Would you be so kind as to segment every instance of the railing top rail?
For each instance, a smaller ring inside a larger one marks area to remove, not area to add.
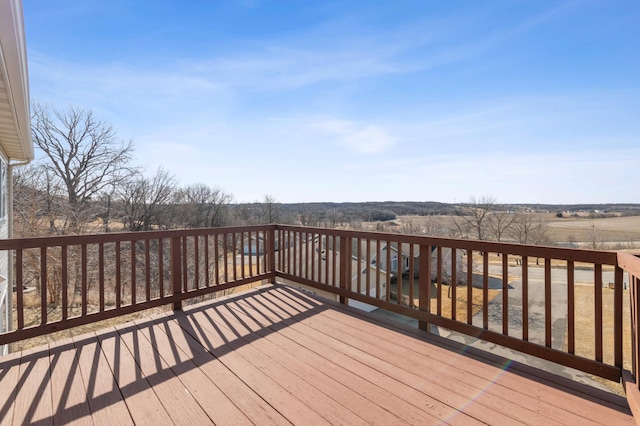
[[[171,230],[75,235],[37,237],[32,238],[0,240],[0,250],[7,250],[103,243],[138,240],[211,235],[235,232],[249,232],[275,230],[287,230],[301,232],[311,232],[355,238],[367,238],[406,244],[441,246],[465,250],[483,251],[526,256],[613,265],[617,264],[620,258],[616,252],[529,245],[510,243],[458,239],[439,237],[410,235],[369,231],[357,231],[287,225],[261,225]]]
[[[611,265],[617,265],[617,252],[583,249],[575,249],[547,246],[527,245],[515,243],[509,243],[447,238],[441,237],[408,235],[373,231],[357,231],[287,225],[276,225],[276,229],[303,232],[312,232],[354,238],[367,238],[399,243],[440,246],[466,250],[483,251],[533,257],[550,258],[562,260]]]
[[[28,249],[46,247],[56,247],[70,245],[105,243],[151,239],[171,238],[176,237],[199,236],[221,234],[237,232],[244,232],[267,231],[271,229],[275,229],[275,225],[260,225],[225,227],[169,230],[108,233],[58,236],[48,236],[29,238],[7,239],[0,239],[0,250]]]
[[[640,277],[640,257],[627,252],[618,252],[617,257],[618,265],[623,269],[636,277]]]

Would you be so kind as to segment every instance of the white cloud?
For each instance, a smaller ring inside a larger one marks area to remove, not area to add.
[[[333,120],[328,120],[320,123],[319,127],[327,133],[334,135],[336,142],[357,152],[367,154],[373,154],[385,152],[392,148],[396,140],[387,130],[380,126],[371,124],[365,124],[347,121]]]

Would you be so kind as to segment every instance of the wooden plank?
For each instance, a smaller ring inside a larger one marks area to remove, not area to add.
[[[17,292],[16,299],[16,306],[17,314],[18,330],[22,330],[24,327],[24,297],[23,264],[23,251],[20,249],[16,251],[16,267],[16,287]]]
[[[150,240],[144,240],[145,254],[144,262],[145,272],[145,300],[150,302],[151,298],[151,269],[150,246]]]
[[[47,280],[48,276],[47,263],[47,247],[42,247],[40,255],[40,299],[41,321],[42,326],[47,323],[47,309],[48,305],[47,300],[48,289]]]
[[[51,395],[51,382],[49,372],[49,368],[48,347],[39,347],[27,351],[23,351],[16,388],[13,419],[11,423],[16,425],[37,423],[43,425],[53,425],[53,419],[52,415],[53,411]]]
[[[442,247],[438,246],[436,251],[437,255],[436,260],[436,313],[437,316],[442,316],[442,282],[443,274],[442,276],[443,263],[442,254],[443,256]]]
[[[457,270],[457,262],[456,249],[452,247],[451,252],[451,278],[450,282],[451,298],[451,320],[457,320],[457,287],[458,283]]]
[[[509,288],[508,265],[508,254],[503,254],[502,257],[502,333],[505,335],[509,335]]]
[[[544,300],[545,336],[545,347],[552,348],[552,324],[553,320],[552,313],[552,297],[551,260],[548,258],[544,258],[544,284],[545,288],[544,293]]]
[[[141,374],[140,379],[148,381],[156,395],[163,405],[170,418],[175,422],[194,425],[211,423],[211,420],[190,394],[184,391],[184,386],[163,360],[160,355],[138,327],[124,324],[116,327],[121,339],[135,359]],[[154,323],[146,323],[150,326]]]
[[[205,279],[205,283],[206,287],[210,287],[211,284],[210,279],[210,265],[209,242],[209,235],[204,235],[204,261]],[[249,256],[250,267],[251,269],[251,253]]]
[[[415,304],[415,296],[414,292],[415,276],[416,275],[415,268],[415,248],[414,244],[410,244],[409,253],[409,306],[414,308]]]
[[[207,309],[203,311],[194,311],[193,316],[194,320],[201,324],[205,324],[202,328],[207,329],[207,322],[216,325],[215,332],[237,354],[252,364],[308,407],[322,417],[324,422],[335,424],[364,425],[370,423],[353,411],[356,398],[349,398],[353,395],[347,388],[345,392],[336,393],[340,389],[337,384],[312,368],[305,368],[304,362],[285,354],[281,351],[263,343],[257,335],[248,329],[229,312],[228,306],[220,305],[212,309]],[[386,418],[397,420],[393,415]],[[371,414],[373,407],[368,407]],[[385,415],[379,411],[378,416]],[[330,397],[334,394],[336,399]]]
[[[467,320],[467,325],[473,325],[473,262],[473,250],[466,250],[467,256],[467,296],[466,300]]]
[[[116,309],[121,307],[122,301],[122,294],[121,271],[121,244],[119,241],[115,243],[115,263],[116,283],[115,287],[116,297]]]
[[[80,373],[79,362],[76,356],[76,350],[71,339],[51,346],[49,353],[51,388],[53,411],[53,420],[55,424],[87,424],[92,423],[91,412],[87,399],[86,386]]]
[[[386,330],[372,330],[370,324],[365,324],[366,330],[354,327],[354,322],[360,321],[328,309],[319,316],[327,316],[338,323],[331,329],[332,335],[335,329],[343,330],[345,338],[359,338],[358,346],[387,359],[394,359],[394,355],[405,354],[401,362],[411,371],[419,371],[427,364],[430,368],[430,374],[437,376],[433,384],[441,383],[440,378],[455,384],[456,392],[466,388],[471,392],[480,392],[477,402],[500,411],[522,421],[548,424],[556,422],[563,424],[572,423],[578,420],[575,413],[569,413],[564,405],[569,399],[564,393],[558,392],[558,396],[566,396],[561,404],[555,405],[546,395],[549,390],[545,387],[541,386],[534,380],[517,380],[498,367],[488,366],[484,363],[462,356],[452,357],[451,352],[445,351],[434,352],[432,348],[410,339],[400,339],[396,333],[387,341],[379,335]],[[592,418],[586,417],[579,419],[581,424],[593,423]],[[509,384],[514,380],[518,381],[517,387]],[[380,355],[387,352],[388,356]]]
[[[189,290],[188,273],[189,270],[188,265],[188,261],[191,257],[188,249],[188,236],[184,236],[181,240],[182,240],[182,247],[181,255],[182,265],[182,292],[186,294]]]
[[[232,257],[233,275],[232,273],[233,279],[234,281],[238,280],[237,272],[237,241],[236,232],[234,232],[230,235],[232,235],[232,247],[230,253]]]
[[[526,407],[508,398],[508,392],[499,392],[500,388],[496,387],[494,383],[469,375],[461,374],[458,369],[450,369],[439,359],[421,357],[388,344],[384,347],[375,341],[375,335],[370,340],[365,333],[360,333],[355,342],[356,332],[314,316],[302,323],[322,334],[325,341],[329,336],[343,346],[349,346],[350,356],[374,366],[380,371],[397,379],[403,378],[404,374],[410,374],[415,385],[416,380],[428,381],[430,388],[421,390],[426,394],[438,399],[453,408],[465,406],[465,413],[481,421],[490,422],[528,423],[561,424],[550,417],[537,415]]]
[[[411,424],[421,424],[434,422],[438,419],[418,409],[411,402],[414,398],[402,399],[386,389],[364,379],[350,369],[335,361],[331,354],[326,359],[306,346],[296,337],[291,338],[276,331],[286,329],[287,325],[280,323],[280,327],[270,321],[261,313],[251,307],[251,300],[246,305],[245,300],[223,306],[234,311],[231,315],[237,317],[238,321],[230,321],[234,329],[245,328],[247,336],[256,333],[262,337],[255,340],[252,344],[270,354],[272,359],[286,367],[290,367],[292,372],[304,380],[318,387],[320,391],[328,395],[337,395],[342,403],[367,421],[374,423],[391,424],[401,421]],[[317,344],[316,349],[323,346]],[[325,352],[323,347],[319,352]],[[224,315],[227,320],[229,315]]]
[[[118,332],[114,329],[107,329],[96,334],[106,360],[114,376],[134,423],[138,425],[142,424],[156,426],[165,422],[169,415],[150,384],[144,377],[136,362],[136,359],[121,340]]]
[[[160,298],[164,298],[164,240],[159,238],[158,243],[158,272],[159,270],[158,280],[159,294]]]
[[[526,342],[529,340],[529,294],[528,287],[529,289],[528,270],[528,256],[521,256],[522,278],[522,299],[523,303],[522,308],[522,319],[523,323],[522,330],[522,340]]]
[[[472,406],[468,414],[466,405],[469,401],[468,396],[462,396],[421,377],[417,371],[410,371],[405,367],[398,368],[394,366],[392,361],[386,357],[380,357],[380,354],[372,354],[360,348],[361,341],[352,341],[348,343],[334,336],[333,332],[340,332],[333,328],[329,334],[312,326],[313,322],[312,318],[306,317],[304,321],[296,321],[285,330],[295,330],[305,337],[314,339],[316,343],[352,359],[355,363],[351,370],[357,374],[364,369],[385,377],[386,387],[393,387],[396,382],[400,382],[402,387],[407,386],[420,393],[419,401],[423,408],[429,407],[427,412],[441,420],[456,418],[456,421],[474,423],[478,420],[482,422],[509,422],[513,424],[517,423],[514,419],[482,406]],[[256,297],[266,298],[274,296],[270,294],[262,294]],[[421,367],[427,372],[431,371],[431,366],[425,365]],[[458,408],[465,406],[465,413],[460,412]],[[404,360],[396,361],[401,365]],[[268,305],[273,310],[275,305]],[[456,386],[452,382],[449,387]]]
[[[488,263],[489,254],[486,250],[481,254],[483,258],[483,277],[482,300],[482,327],[485,331],[489,329],[488,320],[488,306],[489,298],[488,294],[489,286],[489,261]]]
[[[98,247],[98,265],[99,275],[98,279],[99,303],[99,311],[102,312],[105,310],[105,276],[104,253],[104,243],[100,243]]]
[[[224,394],[228,398],[237,406],[239,410],[255,424],[291,425],[287,420],[252,389],[203,347],[192,335],[196,333],[191,328],[191,324],[183,319],[178,319],[179,316],[168,316],[164,319],[158,318],[154,320],[160,324],[177,349],[186,354],[191,360]]]
[[[594,309],[595,327],[594,331],[595,339],[595,360],[601,362],[603,359],[603,296],[602,265],[597,263],[594,267]]]
[[[87,254],[87,245],[83,244],[81,247],[81,288],[82,294],[81,298],[82,302],[82,315],[86,316],[88,312],[88,274],[87,267],[88,269],[87,261],[88,263]]]
[[[332,349],[332,345],[327,345],[325,341],[326,336],[307,327],[303,328],[298,332],[299,326],[293,316],[285,319],[287,312],[294,315],[303,313],[305,308],[303,304],[298,304],[290,299],[283,304],[282,301],[273,300],[273,294],[264,293],[248,299],[240,301],[255,310],[259,310],[262,317],[270,317],[273,322],[272,328],[286,321],[288,326],[278,328],[280,333],[299,343],[305,341],[305,346],[311,344],[315,351],[340,366],[345,366],[350,371],[360,374],[363,369],[368,371],[378,378],[378,385],[385,389],[395,388],[398,383],[392,380],[390,381],[388,376],[350,358],[344,354],[344,348],[339,345]],[[425,397],[423,393],[416,394],[417,390],[406,384],[398,385],[406,392],[412,393],[412,396],[408,396],[404,399],[420,408],[430,408],[425,412],[433,413],[433,407],[437,411],[441,409],[440,420],[451,415],[451,408]],[[327,351],[333,352],[329,355],[325,354]],[[353,342],[356,346],[359,342]],[[309,304],[308,308],[313,308]]]
[[[411,349],[418,344],[422,356],[432,357],[437,354],[440,360],[447,362],[452,361],[452,367],[457,363],[465,375],[477,375],[488,380],[494,380],[497,373],[502,373],[507,360],[489,353],[468,347],[438,336],[420,333],[416,329],[397,323],[392,326],[388,323],[365,313],[353,310],[347,315],[341,314],[342,309],[333,302],[324,302],[336,309],[322,309],[321,316],[330,316],[342,323],[339,328],[346,331],[354,329],[355,339],[364,333],[374,334],[374,341],[385,347],[405,347]],[[583,413],[583,405],[586,404],[587,412],[601,410],[599,421],[605,422],[606,418],[617,418],[621,421],[628,420],[628,407],[622,398],[558,376],[544,371],[509,361],[511,368],[519,371],[517,375],[510,375],[509,383],[514,380],[513,391],[526,395],[530,393],[558,407],[572,411],[576,414],[591,418],[591,414]],[[308,295],[300,293],[291,288],[279,288],[281,294],[297,294],[300,298],[309,299]],[[371,333],[371,327],[377,323],[385,328],[377,328],[375,333]],[[465,354],[465,356],[451,357],[451,351]],[[410,339],[398,340],[399,334],[410,337]],[[419,345],[420,340],[430,344],[428,346]],[[575,400],[569,408],[565,402]],[[482,361],[477,365],[474,359]],[[535,387],[538,383],[545,387]],[[355,322],[354,317],[361,318]]]
[[[62,298],[61,302],[62,314],[62,320],[66,320],[68,317],[68,259],[68,246],[61,246],[61,284]]]
[[[431,246],[420,246],[419,263],[420,272],[419,277],[419,292],[418,296],[419,300],[419,310],[423,312],[430,313],[431,309],[430,293],[431,281]],[[429,331],[429,324],[425,321],[419,321],[419,328],[424,331]]]
[[[346,330],[354,329],[358,335],[370,331],[372,324],[379,324],[385,327],[375,330],[375,342],[388,342],[384,346],[399,346],[414,350],[427,357],[437,357],[441,360],[450,363],[452,367],[460,368],[463,374],[477,375],[493,381],[496,377],[496,373],[502,373],[507,360],[483,351],[477,350],[440,337],[426,334],[417,335],[416,330],[400,324],[391,325],[364,313],[352,313],[346,316],[332,310],[324,309],[322,316],[330,316],[341,323],[340,328]],[[606,414],[599,418],[603,421],[612,416],[621,420],[628,419],[628,408],[623,398],[590,387],[534,368],[511,362],[509,368],[520,371],[504,383],[515,382],[511,389],[517,393],[531,395],[579,415],[583,415],[583,404],[587,404],[587,409],[598,409]],[[462,353],[464,349],[465,357],[451,357],[451,351]],[[411,339],[398,340],[398,333],[403,334]],[[430,343],[426,348],[415,340]],[[360,318],[357,322],[353,317]],[[567,405],[573,399],[574,403]],[[461,358],[463,362],[456,362]],[[482,361],[476,365],[477,360]]]
[[[86,386],[86,398],[92,414],[93,424],[108,426],[133,424],[133,420],[123,399],[117,383],[95,335],[75,336],[73,341],[77,354],[79,371]]]
[[[215,424],[246,424],[250,421],[234,403],[216,385],[214,381],[201,371],[191,357],[174,344],[173,338],[175,334],[170,331],[168,324],[170,317],[160,316],[152,320],[144,319],[134,321],[143,336],[150,342],[154,349],[160,356],[166,368],[170,368],[187,391],[207,414]]]
[[[192,330],[196,331],[196,337],[206,349],[219,359],[223,364],[259,394],[272,406],[294,424],[326,423],[327,419],[323,416],[329,413],[319,413],[309,406],[312,402],[308,400],[309,395],[305,392],[299,394],[295,391],[301,389],[296,381],[285,375],[268,374],[273,370],[264,371],[263,368],[267,368],[262,359],[255,354],[246,357],[241,355],[240,347],[235,340],[229,341],[220,335],[221,329],[215,327],[206,316],[194,316],[179,317],[187,321]]]
[[[567,323],[568,321],[567,328],[568,353],[575,354],[575,282],[575,266],[573,261],[567,261],[567,298],[568,302]]]
[[[16,397],[19,390],[18,382],[22,352],[20,351],[1,357],[0,368],[0,425],[11,424],[12,422]]]

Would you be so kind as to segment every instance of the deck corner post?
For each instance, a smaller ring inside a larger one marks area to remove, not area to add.
[[[181,269],[182,263],[181,237],[173,237],[171,240],[171,278],[173,293],[174,297],[182,294],[182,273]],[[173,310],[176,311],[182,310],[182,300],[177,300],[173,302]]]

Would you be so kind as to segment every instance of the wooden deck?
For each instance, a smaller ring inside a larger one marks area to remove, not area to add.
[[[625,399],[430,335],[389,324],[337,304],[317,299],[286,286],[271,286],[188,308],[181,312],[167,314],[15,354],[0,359],[0,424],[183,424],[194,425],[207,424],[440,424],[635,424]]]

